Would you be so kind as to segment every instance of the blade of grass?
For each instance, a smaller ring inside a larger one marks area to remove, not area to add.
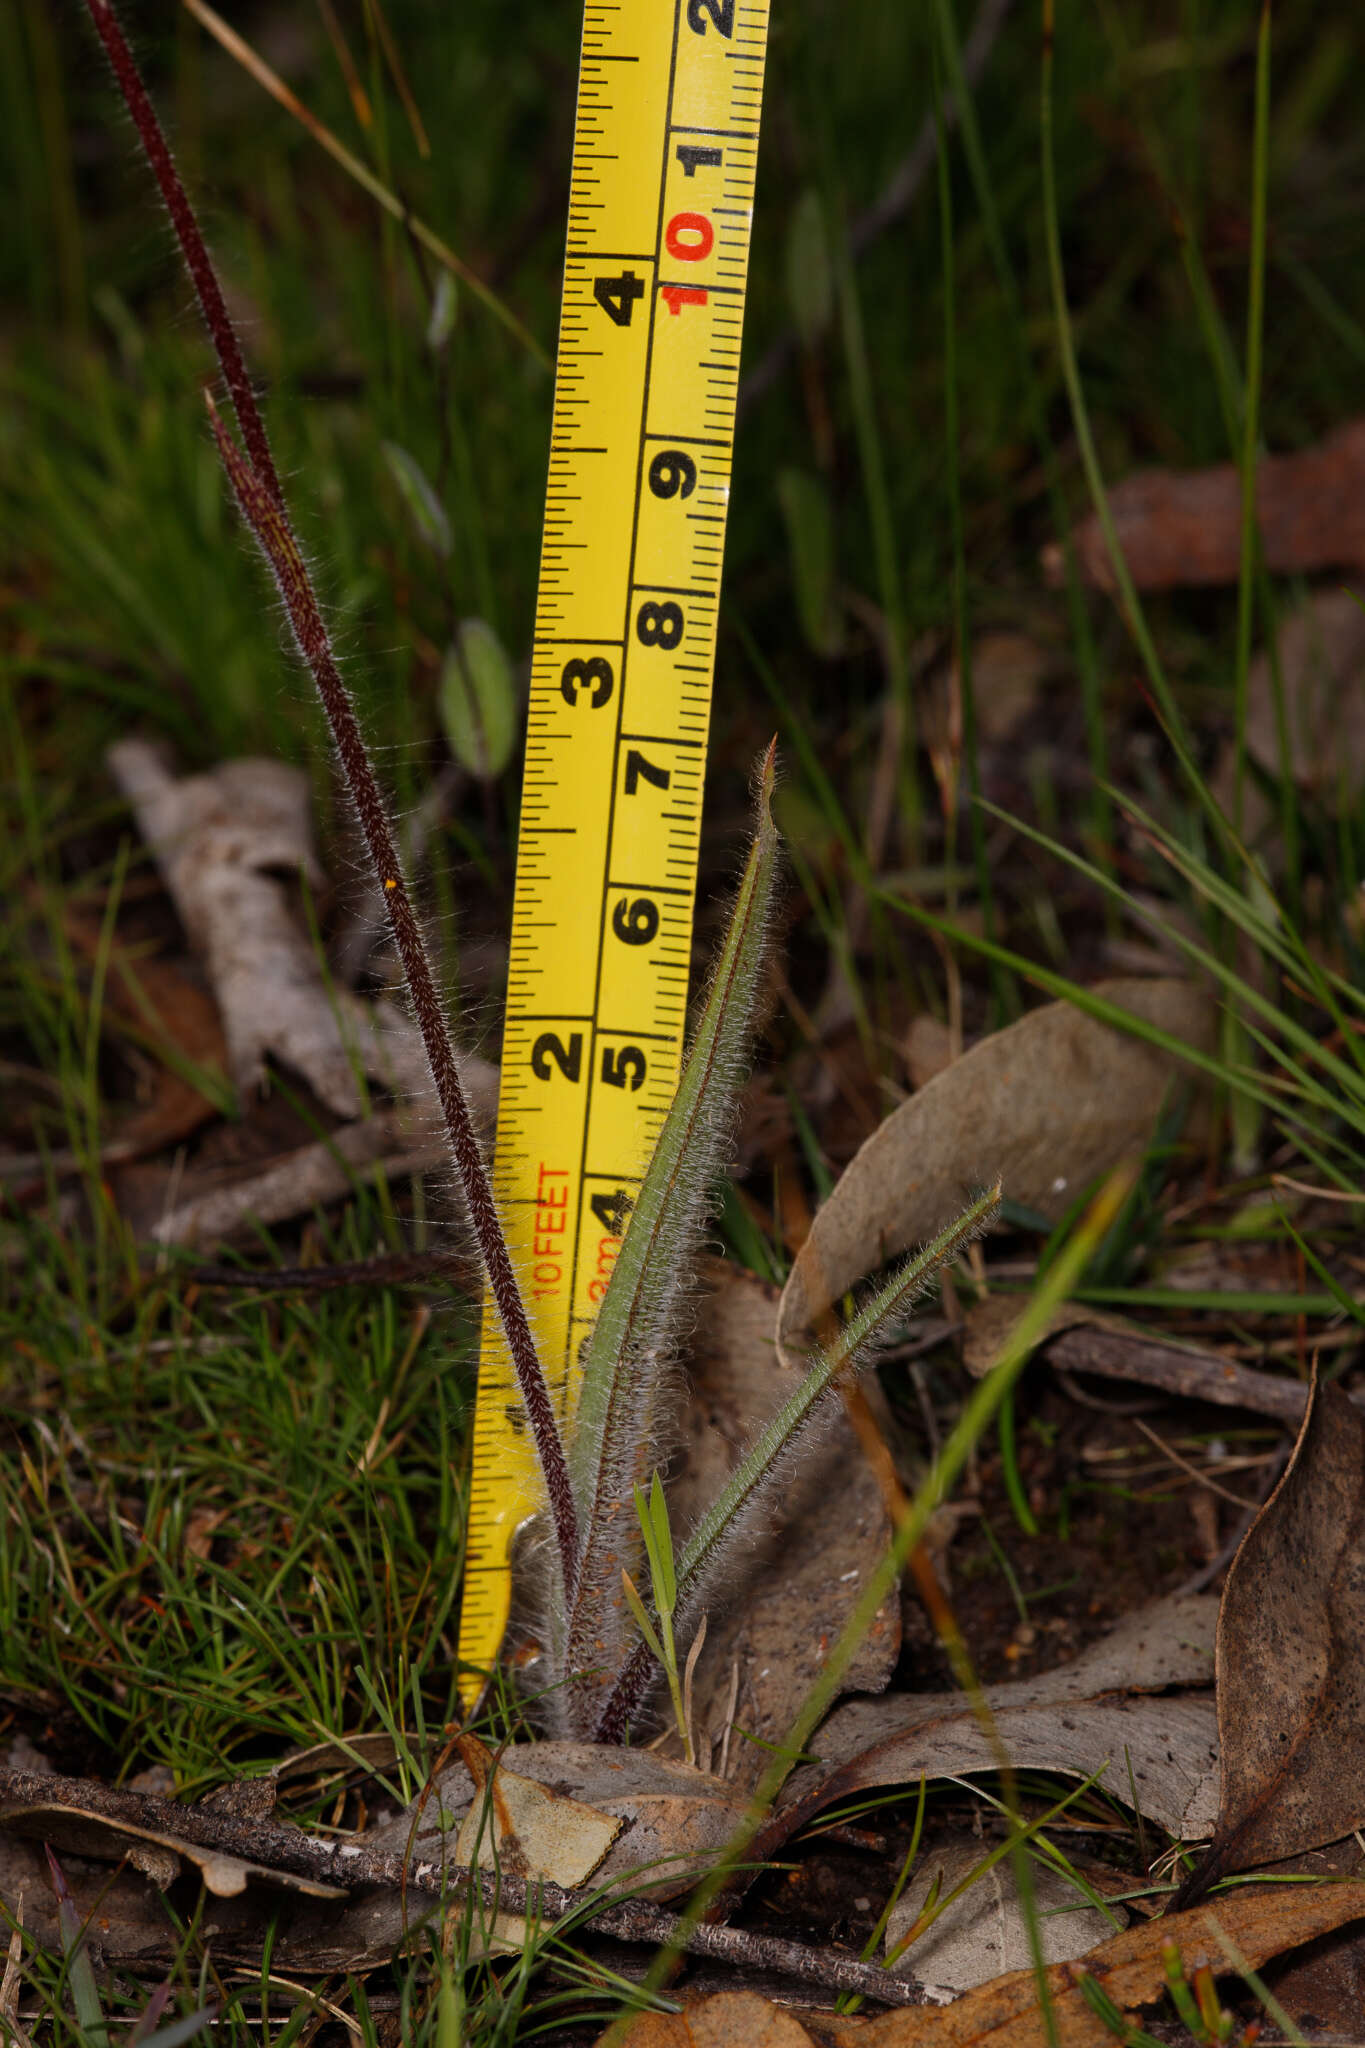
[[[1269,112],[1270,0],[1262,0],[1257,43],[1249,284],[1246,345],[1246,371],[1241,420],[1241,534],[1234,686],[1234,772],[1232,829],[1239,841],[1242,835],[1247,754],[1248,685],[1259,542],[1256,511],[1257,470],[1264,332],[1266,207]]]
[[[551,368],[549,355],[492,289],[459,256],[324,125],[312,114],[274,71],[205,0],[182,0],[182,4],[261,87],[301,124],[353,180],[438,261],[465,283],[468,289],[540,365]]]
[[[970,1394],[959,1417],[895,1533],[889,1553],[867,1583],[824,1668],[754,1792],[744,1820],[680,1917],[682,1933],[699,1922],[749,1851],[780,1788],[837,1695],[847,1669],[881,1605],[895,1587],[911,1553],[921,1542],[935,1508],[947,1497],[1056,1309],[1065,1301],[1128,1198],[1136,1168],[1124,1166],[1109,1177],[1074,1236],[1034,1294],[991,1369]],[[659,1951],[645,1979],[644,1990],[654,1992],[666,1979],[681,1948],[673,1941]]]
[[[938,139],[938,177],[941,273],[944,306],[943,353],[945,468],[952,564],[952,618],[961,703],[963,753],[967,775],[969,828],[984,935],[994,939],[996,922],[993,883],[982,813],[979,806],[981,783],[967,588],[965,540],[960,469],[959,375],[957,355],[957,292],[952,187],[940,91],[938,52],[935,48],[934,113]],[[992,963],[992,987],[998,1023],[1018,1010],[1008,977]],[[1105,843],[1112,839],[1112,827],[1098,809],[1094,821],[1097,841]],[[951,864],[956,852],[957,817],[948,821],[947,861]],[[1102,725],[1097,755],[1092,744],[1092,766],[1105,758]]]
[[[1210,818],[1220,839],[1227,837],[1227,824],[1197,765],[1182,714],[1172,694],[1117,535],[1099,463],[1087,404],[1080,379],[1062,261],[1053,134],[1054,0],[1043,0],[1043,43],[1041,73],[1040,122],[1044,236],[1053,307],[1055,336],[1076,440],[1093,507],[1101,529],[1125,621],[1139,653],[1159,719],[1190,788]]]
[[[1334,1097],[1270,1040],[1263,1040],[1294,1087],[1306,1090],[1325,1112],[1335,1108],[1365,1126],[1360,1076],[1279,1006],[1207,948],[1194,941],[1174,923],[1156,919],[1161,936],[1214,979],[1246,1011],[1260,1015],[1334,1082],[1340,1093]],[[1228,911],[1266,950],[1277,951],[1274,935],[1242,896],[1182,849],[1152,821],[1125,800],[1125,805],[1164,846],[1174,865],[1187,865],[1211,894],[1219,891]],[[1126,891],[1081,855],[1022,821],[1010,820],[1015,829],[1133,908]],[[1280,1107],[1279,1101],[1244,1069],[1232,1067],[1225,1058],[1216,1061],[1187,1047],[1183,1056],[1227,1085],[1243,1089],[1263,1106]],[[1073,984],[1029,963],[1018,968],[1041,987],[1080,1002],[1086,994]],[[947,922],[905,899],[896,899],[909,915],[935,929]],[[1287,958],[1317,976],[1316,964],[1295,948]],[[956,934],[979,950],[986,951],[986,942],[957,926]],[[1356,1035],[1339,1022],[1347,1044],[1360,1056]],[[1326,990],[1322,1001],[1336,1021],[1339,1013]],[[1138,1035],[1148,1035],[1148,1027],[1141,1026]],[[992,804],[984,807],[1003,817]]]

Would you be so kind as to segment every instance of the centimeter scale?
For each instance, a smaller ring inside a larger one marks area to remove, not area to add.
[[[494,1174],[494,1188],[558,1412],[573,1414],[578,1357],[618,1251],[645,1165],[677,1084],[683,1046],[703,786],[767,32],[767,0],[589,0],[585,7],[558,360],[533,659]],[[508,1618],[515,1531],[543,1504],[539,1476],[500,1326],[486,1303],[476,1412],[460,1654],[469,1702],[496,1661]]]

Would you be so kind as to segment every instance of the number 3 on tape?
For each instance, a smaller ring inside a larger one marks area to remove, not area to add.
[[[577,1394],[577,1358],[615,1261],[645,1164],[677,1083],[683,1045],[702,796],[769,12],[764,0],[626,0],[610,5],[585,6],[558,360],[532,672],[493,1184],[559,1412],[570,1420]],[[512,1539],[541,1501],[512,1371],[495,1317],[484,1312],[460,1640],[462,1694],[471,1703],[496,1662],[509,1613]]]

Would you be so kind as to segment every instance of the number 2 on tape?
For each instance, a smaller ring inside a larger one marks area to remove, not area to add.
[[[577,1397],[577,1357],[609,1278],[650,1151],[676,1088],[683,1042],[703,783],[767,34],[767,0],[586,0],[558,359],[534,643],[493,1185],[554,1399],[567,1424]],[[485,1311],[475,1427],[460,1648],[463,1695],[471,1702],[494,1664],[508,1616],[513,1535],[541,1498],[509,1359],[494,1317]]]

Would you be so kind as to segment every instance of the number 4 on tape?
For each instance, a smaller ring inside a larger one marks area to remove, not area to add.
[[[649,1153],[675,1090],[683,1046],[702,795],[769,12],[762,0],[590,0],[585,10],[555,397],[534,646],[493,1184],[552,1392],[567,1424],[576,1399],[578,1354],[607,1284]],[[475,1428],[460,1648],[463,1696],[472,1703],[496,1661],[509,1613],[512,1539],[541,1498],[510,1363],[495,1318],[485,1313]]]

